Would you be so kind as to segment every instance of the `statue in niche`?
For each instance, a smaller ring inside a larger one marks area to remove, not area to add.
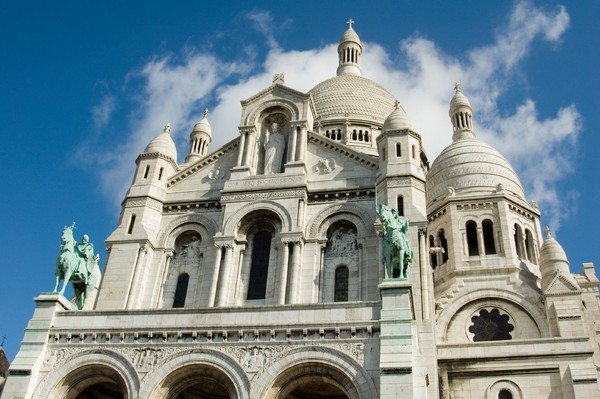
[[[264,146],[265,151],[264,166],[264,174],[271,174],[280,173],[283,159],[283,155],[285,148],[285,138],[279,129],[279,124],[274,122],[271,126],[271,131],[266,130]]]
[[[395,209],[392,209],[382,203],[376,211],[379,218],[384,226],[385,234],[384,238],[383,255],[387,279],[398,280],[406,280],[408,277],[410,263],[413,261],[413,254],[407,233],[409,225],[409,220],[399,215]]]
[[[352,256],[356,254],[357,248],[357,244],[356,233],[352,228],[341,226],[335,230],[329,239],[329,247],[327,255],[330,256]]]
[[[190,242],[186,244],[182,245],[182,251],[181,253],[183,257],[192,258],[197,258],[200,256],[200,252],[199,248],[200,242],[196,236],[192,236]]]

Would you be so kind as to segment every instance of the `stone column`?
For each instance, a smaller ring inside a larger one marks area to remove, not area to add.
[[[485,248],[483,236],[483,231],[481,226],[477,226],[477,235],[478,249],[479,255],[485,255]]]
[[[211,278],[211,283],[209,295],[209,300],[208,307],[214,307],[216,302],[217,289],[218,283],[218,279],[219,275],[223,249],[221,245],[214,245],[217,247],[215,257],[215,261],[213,267],[213,272]]]
[[[422,316],[423,320],[429,320],[430,306],[430,301],[429,278],[430,269],[428,263],[426,239],[426,231],[423,229],[419,229],[418,233],[419,237],[419,259],[421,279],[421,284],[422,312]]]
[[[297,131],[297,125],[292,125],[291,128],[290,136],[288,140],[289,145],[288,146],[288,155],[287,153],[288,162],[294,162],[296,159],[297,137],[298,136]]]
[[[300,256],[301,244],[299,241],[295,241],[293,245],[292,266],[292,272],[291,277],[289,299],[289,303],[294,304],[298,302],[298,288],[300,284],[301,273],[300,272]]]
[[[287,241],[282,241],[283,245],[283,250],[282,255],[283,253],[281,264],[279,268],[281,271],[279,291],[278,296],[279,296],[278,301],[279,304],[285,304],[286,302],[287,285],[288,279],[289,250],[289,246]]]
[[[240,144],[239,149],[237,162],[236,165],[238,167],[243,165],[244,158],[244,154],[246,150],[245,148],[247,131],[243,131],[242,133],[241,131]]]
[[[256,139],[256,131],[253,129],[248,132],[248,139],[246,143],[246,151],[244,163],[244,166],[252,167],[252,164]]]
[[[160,286],[158,296],[154,300],[156,307],[162,307],[164,306],[164,302],[161,306],[161,301],[163,300],[164,290],[169,269],[174,255],[174,249],[165,250],[165,260],[161,278],[160,282]]]
[[[324,265],[325,259],[326,243],[322,243],[324,244],[319,245],[320,252],[319,265],[319,270],[318,293],[318,302],[321,303],[323,302],[323,286],[324,278],[323,280]]]
[[[231,270],[232,260],[233,246],[229,244],[224,245],[223,268],[220,282],[219,287],[218,302],[217,306],[228,306],[228,297],[230,294],[230,289],[229,291],[231,276]]]
[[[298,140],[298,146],[299,150],[297,156],[295,160],[304,162],[305,160],[306,149],[307,143],[307,128],[305,124],[304,123],[301,127],[300,134]]]
[[[141,277],[140,276],[144,271],[139,269],[143,269],[145,257],[147,250],[145,245],[140,245],[136,258],[133,275],[130,283],[125,309],[132,309],[139,308],[139,303],[138,298],[140,289],[140,285],[139,281]]]

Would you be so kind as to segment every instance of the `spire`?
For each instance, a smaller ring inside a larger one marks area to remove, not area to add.
[[[362,46],[359,38],[352,26],[354,24],[354,20],[350,19],[347,22],[348,28],[342,36],[339,42],[338,49],[339,65],[337,71],[338,76],[346,74],[358,76],[362,76],[362,73],[360,65],[360,58],[362,54]]]
[[[462,93],[460,84],[457,82],[454,87],[455,93],[450,103],[449,115],[453,126],[453,141],[464,139],[475,138],[475,134],[472,123],[472,118],[473,110],[470,103],[464,94]]]
[[[208,146],[212,139],[211,127],[208,121],[209,110],[205,109],[203,116],[199,122],[194,127],[190,135],[190,146],[188,155],[186,158],[186,163],[194,161],[203,157],[207,154]]]

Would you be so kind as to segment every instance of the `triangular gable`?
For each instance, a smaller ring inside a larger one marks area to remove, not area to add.
[[[309,181],[335,180],[358,178],[375,178],[378,168],[378,159],[376,157],[359,152],[341,143],[337,142],[313,132],[308,132],[308,146],[306,156],[306,168]]]
[[[217,150],[194,162],[188,165],[182,165],[180,171],[168,179],[167,186],[169,193],[176,191],[198,190],[202,191],[203,187],[207,190],[212,190],[216,188],[221,189],[225,180],[229,178],[229,170],[236,164],[240,138],[237,137]]]
[[[562,295],[574,293],[580,293],[581,290],[576,281],[570,274],[561,273],[559,272],[554,278],[545,292],[546,295]]]

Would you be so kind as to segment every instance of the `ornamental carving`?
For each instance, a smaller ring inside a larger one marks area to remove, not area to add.
[[[334,231],[329,239],[326,252],[326,257],[350,257],[358,255],[357,244],[357,238],[356,231],[346,226],[341,226]]]
[[[304,190],[287,190],[285,191],[277,191],[262,193],[256,193],[234,194],[228,194],[222,195],[221,200],[224,201],[247,201],[263,199],[274,199],[293,198],[304,197]]]
[[[328,174],[336,170],[337,166],[334,159],[332,158],[326,159],[328,158],[322,158],[317,161],[317,162],[313,167],[313,173],[318,173],[319,175]]]

